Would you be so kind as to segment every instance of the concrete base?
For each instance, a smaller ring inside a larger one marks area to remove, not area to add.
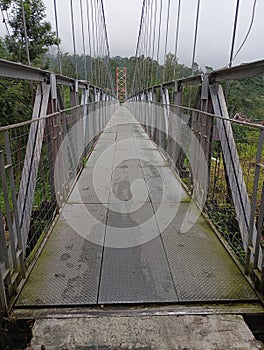
[[[33,329],[33,337],[31,345],[28,349],[35,350],[66,350],[70,349],[89,350],[164,350],[170,349],[185,350],[225,350],[229,349],[246,350],[264,349],[263,344],[256,341],[252,333],[244,322],[242,316],[234,315],[214,315],[200,316],[197,315],[193,316],[174,316],[122,317],[104,317],[56,319],[45,319],[37,320]]]

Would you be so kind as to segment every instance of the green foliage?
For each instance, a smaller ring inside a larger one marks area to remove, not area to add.
[[[32,96],[31,89],[32,87],[30,83],[26,81],[14,80],[6,80],[1,79],[0,84],[0,126],[4,126],[21,122],[30,119],[32,114],[31,106],[32,104]]]
[[[24,0],[25,15],[29,48],[30,58],[33,65],[46,69],[49,69],[49,62],[43,59],[44,55],[48,50],[48,48],[57,42],[55,33],[51,31],[51,24],[43,19],[46,17],[44,4],[42,0]],[[4,126],[31,119],[32,110],[35,93],[35,84],[25,81],[1,79],[0,84],[0,126]],[[18,61],[22,63],[27,63],[26,49],[21,6],[21,0],[2,0],[2,8],[8,12],[8,24],[11,28],[10,35],[0,39],[0,58]]]
[[[255,78],[250,78],[233,81],[230,82],[228,90],[228,100],[229,112],[232,117],[234,114],[239,113],[242,117],[247,118],[251,120],[264,120],[264,77],[257,77]]]
[[[7,59],[5,60],[11,59],[10,53],[7,48],[6,45],[5,41],[0,37],[0,58]]]
[[[24,5],[27,35],[27,39],[25,36],[23,25],[23,20],[21,2],[20,0],[3,0],[2,3],[3,8],[9,12],[8,23],[12,30],[11,35],[5,37],[5,43],[6,47],[11,54],[13,59],[25,63],[27,62],[26,47],[26,40],[27,40],[29,48],[30,60],[36,64],[40,62],[38,62],[48,50],[49,47],[57,43],[56,33],[51,31],[51,24],[44,20],[46,16],[45,11],[45,6],[42,0],[23,0]]]

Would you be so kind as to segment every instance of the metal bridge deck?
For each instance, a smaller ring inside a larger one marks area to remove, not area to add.
[[[244,301],[257,300],[256,295],[238,268],[213,232],[204,220],[190,203],[190,199],[160,154],[157,148],[125,107],[121,107],[115,114],[100,138],[67,203],[46,245],[17,301],[16,307],[87,305],[119,303],[131,303]]]

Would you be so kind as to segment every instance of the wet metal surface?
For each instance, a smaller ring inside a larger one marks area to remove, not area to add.
[[[16,307],[39,306],[44,307],[55,306],[135,303],[227,301],[244,301],[257,300],[256,296],[244,277],[218,239],[197,211],[179,181],[141,127],[125,108],[120,108],[115,114],[101,136],[66,205],[42,253],[22,291]]]

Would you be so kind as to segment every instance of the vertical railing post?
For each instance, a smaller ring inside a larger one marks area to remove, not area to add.
[[[84,141],[84,145],[85,149],[87,148],[89,140],[89,129],[88,116],[88,112],[89,94],[89,85],[87,85],[85,89],[82,90],[82,98],[81,103],[83,106],[83,125]]]
[[[7,302],[6,288],[3,271],[2,268],[2,263],[4,263],[5,272],[8,271],[6,266],[8,263],[7,248],[5,240],[3,224],[3,218],[1,210],[0,213],[0,255],[1,253],[0,262],[0,311],[2,312],[6,312],[8,307]]]
[[[260,210],[259,215],[259,220],[257,230],[257,234],[255,238],[255,242],[253,241],[254,237],[255,225],[255,218],[257,203],[257,197],[259,188],[260,174],[263,166],[261,163],[263,149],[264,137],[264,129],[262,129],[259,136],[255,170],[253,191],[252,195],[251,214],[250,216],[249,235],[247,250],[246,257],[246,268],[245,268],[247,275],[250,271],[250,266],[252,254],[254,256],[253,265],[253,269],[257,268],[259,264],[259,259],[261,251],[261,246],[262,230],[264,211],[264,183],[263,185]],[[263,269],[263,265],[259,267]]]
[[[211,153],[213,130],[213,118],[203,113],[202,112],[207,112],[208,108],[209,94],[209,85],[208,76],[203,76],[202,87],[199,91],[200,93],[200,100],[197,100],[197,103],[201,105],[201,112],[197,112],[193,112],[193,117],[192,121],[193,125],[193,130],[196,139],[199,143],[199,148],[191,150],[193,161],[194,166],[193,173],[194,189],[196,197],[201,199],[203,203],[206,201],[208,192],[210,175],[211,159]],[[200,160],[203,159],[207,164],[202,164],[204,163]]]
[[[101,99],[101,90],[99,87],[97,95],[97,103],[98,101],[97,106],[97,135],[99,135],[101,130],[101,104],[102,106]]]
[[[157,108],[158,97],[157,88],[154,88],[153,97],[154,108],[153,123],[153,133],[152,138],[155,143],[158,144],[158,134],[159,136],[158,129],[158,106]]]
[[[147,132],[150,137],[151,134],[152,117],[152,106],[153,108],[152,101],[152,89],[148,90],[148,119],[147,128]]]
[[[162,87],[161,90],[161,95],[163,107],[163,118],[160,118],[160,144],[161,150],[162,148],[165,152],[167,148],[167,144],[168,130],[168,118],[170,107],[169,94],[168,89]]]
[[[229,179],[230,187],[235,208],[241,235],[245,252],[247,251],[249,235],[249,224],[251,212],[251,207],[245,182],[243,173],[239,159],[238,153],[231,124],[228,120],[223,120],[220,118],[217,119],[217,127],[219,132],[219,136],[228,178]],[[215,114],[226,118],[230,118],[228,112],[222,87],[223,86],[215,84],[209,86],[212,103]],[[254,240],[256,236],[256,229],[254,229],[253,236]]]
[[[75,80],[74,85],[73,84],[70,88],[70,101],[71,107],[75,107],[75,106],[79,105],[79,84],[78,80]]]
[[[35,190],[37,181],[38,170],[41,154],[46,120],[43,120],[32,122],[30,128],[24,164],[18,196],[18,208],[22,239],[24,252],[25,252],[29,231]],[[32,119],[37,119],[46,115],[47,111],[50,93],[50,85],[41,82],[37,89]]]
[[[150,93],[150,119],[149,132],[149,136],[152,140],[153,134],[153,128],[154,112],[154,107],[155,109],[154,102],[154,90],[155,89],[151,88]]]
[[[139,116],[139,120],[142,126],[144,127],[145,114],[144,111],[145,95],[144,90],[140,95],[140,100],[141,104],[138,106],[140,107],[139,111],[140,115]]]
[[[183,93],[183,89],[181,83],[177,82],[175,83],[174,96],[174,102],[176,106],[176,116],[175,131],[175,135],[173,135],[173,138],[175,138],[175,146],[173,146],[172,155],[176,169],[176,170],[181,171],[182,168],[185,155],[183,154],[182,147],[182,121],[181,123],[182,117],[182,108],[179,106],[182,106]]]
[[[149,114],[149,108],[148,108],[149,106],[148,101],[149,97],[148,94],[148,90],[145,90],[144,93],[144,101],[145,101],[143,106],[144,112],[144,129],[147,133],[147,129]]]
[[[96,128],[97,122],[97,115],[96,111],[97,107],[97,90],[95,86],[93,89],[93,109],[92,109],[93,111],[91,115],[92,117],[92,122],[91,120],[93,135],[93,140],[96,136],[96,134],[97,126]]]
[[[14,229],[12,219],[11,209],[9,201],[9,193],[7,180],[6,175],[6,170],[10,168],[12,164],[8,164],[5,166],[4,160],[4,156],[3,151],[0,151],[0,170],[2,187],[3,191],[4,201],[6,212],[6,217],[9,235],[10,242],[10,246],[11,258],[12,268],[15,273],[19,272],[19,267],[16,254],[17,252],[17,243],[18,239],[16,235],[17,232]]]
[[[100,88],[99,95],[99,135],[102,131],[103,127],[103,92]]]
[[[55,162],[56,164],[58,150],[57,139],[58,125],[56,121],[57,117],[56,116],[47,119],[46,126],[46,134],[48,149],[48,156],[49,160],[48,164],[49,168],[50,176],[49,175],[51,194],[51,201],[56,202],[56,192],[54,174]],[[57,86],[56,74],[51,74],[50,79],[50,97],[47,114],[56,113],[60,109],[60,105],[58,97],[59,90]],[[59,209],[57,202],[54,206],[54,211]]]
[[[8,286],[10,291],[11,285],[11,274],[9,260],[5,235],[3,223],[3,215],[1,209],[0,211],[0,311],[2,311],[6,312],[7,310],[7,303],[6,286]]]
[[[6,154],[6,158],[8,165],[7,170],[10,183],[11,196],[12,200],[13,214],[14,215],[13,230],[17,243],[16,247],[17,253],[16,251],[18,261],[18,265],[21,277],[24,278],[25,276],[25,269],[24,258],[23,245],[20,226],[18,209],[17,205],[16,190],[12,160],[10,144],[9,135],[8,131],[5,131],[4,135],[5,143]]]
[[[98,137],[101,131],[101,107],[102,103],[101,98],[101,90],[99,87],[98,92],[98,107],[97,118],[98,120],[97,124],[98,126],[97,133]]]

